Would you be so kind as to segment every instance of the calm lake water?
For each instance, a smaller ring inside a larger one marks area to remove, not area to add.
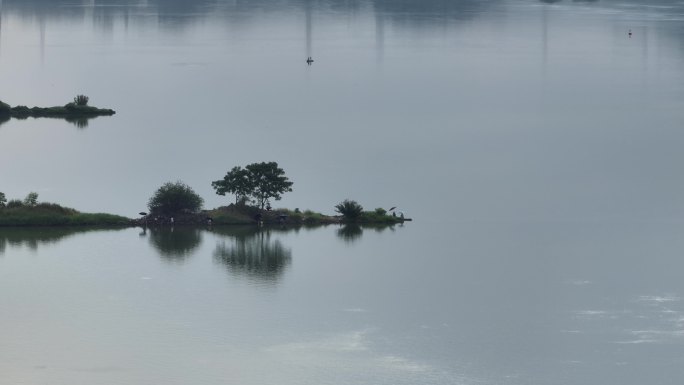
[[[335,204],[349,197],[369,208],[396,206],[417,221],[392,228],[343,228],[334,226],[298,230],[242,228],[147,230],[0,229],[0,383],[37,385],[184,384],[680,384],[684,378],[684,182],[680,169],[684,161],[684,4],[678,1],[386,0],[108,0],[1,0],[0,5],[0,99],[13,105],[60,106],[83,92],[93,105],[117,109],[117,114],[78,124],[52,118],[0,121],[0,191],[15,199],[37,191],[42,199],[81,209],[135,216],[160,184],[181,179],[204,197],[207,208],[227,204],[232,198],[214,195],[210,184],[235,165],[276,160],[294,183],[294,190],[274,205],[332,213]]]

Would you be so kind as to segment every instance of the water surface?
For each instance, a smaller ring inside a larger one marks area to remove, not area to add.
[[[212,208],[233,199],[215,195],[209,185],[233,166],[273,160],[284,167],[295,188],[275,205],[329,212],[343,198],[355,199],[368,208],[396,206],[418,220],[401,228],[330,227],[294,230],[245,228],[126,230],[0,229],[0,371],[4,382],[16,384],[429,384],[680,384],[683,377],[684,312],[682,270],[684,187],[679,168],[683,161],[684,8],[676,1],[332,1],[78,1],[3,0],[0,11],[0,99],[8,103],[46,106],[67,103],[76,93],[88,94],[92,104],[117,109],[117,115],[89,120],[86,125],[52,119],[0,121],[0,190],[15,199],[35,190],[41,198],[81,209],[135,216],[159,184],[180,179],[194,187]]]
[[[684,245],[681,225],[558,224],[481,223],[438,228],[419,223],[406,227],[346,229],[337,227],[290,229],[241,227],[208,229],[44,230],[0,229],[0,335],[0,369],[9,383],[91,384],[150,383],[186,384],[262,383],[524,384],[643,383],[676,384],[681,380],[683,303],[679,251]]]

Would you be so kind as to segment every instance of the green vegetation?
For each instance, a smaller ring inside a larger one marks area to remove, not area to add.
[[[206,216],[211,218],[214,224],[221,225],[241,225],[254,224],[256,215],[261,211],[258,208],[241,204],[230,204],[232,205],[221,207],[205,212]]]
[[[196,214],[194,219],[189,217],[179,217],[177,221],[193,224],[206,224],[209,217],[213,225],[252,225],[256,223],[259,217],[262,223],[267,224],[302,225],[322,225],[340,223],[338,218],[307,210],[300,212],[282,208],[274,210],[263,210],[258,207],[239,204],[231,204],[231,205],[209,210]]]
[[[26,204],[19,200],[12,200],[6,205],[0,208],[0,226],[86,226],[124,226],[130,224],[130,219],[123,217],[109,214],[97,213],[82,213],[70,208],[63,207],[53,203],[37,203]]]
[[[78,106],[85,106],[88,104],[89,98],[88,96],[84,95],[77,95],[74,99],[74,103]]]
[[[278,167],[277,162],[263,162],[246,165],[244,169],[238,166],[234,167],[225,175],[223,179],[212,182],[212,186],[218,195],[233,194],[236,196],[236,204],[241,201],[246,203],[248,198],[252,198],[260,208],[270,207],[270,199],[280,200],[283,193],[292,191],[292,187],[293,183],[286,177],[283,169]]]
[[[344,222],[349,223],[366,223],[389,224],[398,223],[404,221],[404,218],[391,215],[387,215],[387,210],[381,208],[377,208],[373,211],[363,211],[363,207],[357,201],[347,199],[335,206],[336,212],[340,213]]]
[[[23,207],[24,204],[22,200],[17,199],[13,199],[9,201],[8,201],[6,205],[7,208]]]
[[[224,196],[228,193],[235,195],[235,204],[245,203],[253,191],[252,182],[250,179],[249,171],[238,166],[231,169],[224,177],[222,180],[212,182],[212,186],[218,195]]]
[[[356,201],[347,199],[334,207],[339,216],[331,216],[309,210],[302,211],[298,208],[291,210],[283,208],[271,211],[269,199],[279,200],[284,192],[292,191],[292,184],[275,162],[264,162],[247,165],[244,169],[237,166],[230,170],[222,180],[211,182],[218,195],[229,193],[236,194],[236,203],[210,210],[202,210],[203,200],[191,187],[181,181],[164,183],[147,202],[150,213],[140,213],[141,217],[135,220],[109,214],[87,214],[52,203],[42,203],[38,201],[39,193],[31,192],[23,200],[13,199],[8,201],[6,195],[0,191],[0,226],[43,226],[96,225],[161,226],[171,224],[199,226],[208,225],[237,225],[270,224],[304,226],[335,224],[389,225],[411,220],[403,216],[387,215],[387,210],[380,208],[370,211],[364,211],[362,206]],[[250,201],[254,201],[257,205],[248,205]]]
[[[352,200],[346,199],[340,203],[335,206],[335,211],[339,213],[343,216],[345,220],[350,221],[354,221],[358,220],[363,212],[363,208],[360,204]]]
[[[38,203],[38,193],[34,192],[30,192],[25,198],[23,202],[24,205],[30,207],[35,207]]]
[[[268,224],[329,224],[338,222],[336,218],[328,216],[308,210],[304,212],[298,212],[285,209],[279,209],[270,211],[261,209],[255,206],[236,204],[222,207],[212,210],[202,212],[203,218],[211,218],[214,225],[227,225],[254,224],[259,215],[262,222]]]
[[[297,209],[293,211],[285,208],[281,208],[276,210],[276,212],[279,216],[284,214],[287,218],[287,221],[291,223],[300,224],[312,225],[317,224],[329,224],[336,223],[339,221],[334,217],[328,216],[321,213],[315,212],[311,210],[306,210],[302,212]]]
[[[196,213],[202,208],[203,200],[192,188],[180,181],[173,183],[168,181],[158,189],[150,199],[148,203],[148,207],[152,214],[157,215],[175,215],[187,213]]]
[[[375,211],[364,211],[360,216],[358,222],[363,223],[388,224],[398,223],[404,220],[403,218],[387,215],[385,211],[385,213],[380,212],[376,209]]]
[[[45,107],[29,107],[21,105],[13,107],[6,103],[0,101],[0,124],[12,118],[25,119],[30,117],[37,118],[61,118],[75,123],[83,127],[85,120],[99,116],[110,116],[116,113],[111,109],[103,109],[90,106],[87,105],[89,98],[84,95],[77,95],[73,101],[63,106]]]

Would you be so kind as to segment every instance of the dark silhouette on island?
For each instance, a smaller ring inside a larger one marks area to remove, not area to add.
[[[204,226],[223,225],[278,225],[309,226],[337,224],[391,225],[413,220],[404,216],[403,212],[396,212],[396,205],[388,211],[379,207],[372,211],[366,211],[361,204],[348,198],[334,207],[339,215],[326,215],[309,210],[302,211],[298,208],[291,210],[285,208],[273,209],[270,204],[269,199],[279,200],[282,193],[290,191],[293,183],[284,176],[284,170],[278,167],[276,162],[264,162],[249,165],[244,169],[235,166],[223,180],[211,182],[219,195],[230,193],[236,194],[236,203],[210,210],[202,210],[203,199],[192,188],[181,181],[164,183],[147,202],[151,213],[139,212],[140,218],[134,219],[103,213],[82,213],[76,210],[53,203],[38,201],[39,193],[31,192],[23,199],[8,199],[4,193],[0,191],[0,226],[76,226],[80,225],[101,226],[140,226],[144,228],[171,227],[178,225]],[[257,181],[250,180],[249,175],[256,176]],[[233,176],[243,176],[239,182]],[[252,201],[255,205],[247,204]]]
[[[110,116],[115,114],[115,111],[111,109],[99,108],[87,105],[88,101],[88,97],[83,95],[79,95],[74,98],[74,101],[63,106],[43,107],[29,107],[21,105],[13,107],[6,103],[0,101],[0,125],[6,122],[13,118],[19,119],[36,118],[59,118],[75,124],[80,128],[87,126],[88,119],[94,118],[100,116]]]

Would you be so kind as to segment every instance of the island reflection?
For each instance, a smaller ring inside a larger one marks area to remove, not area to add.
[[[225,227],[213,229],[212,232],[224,238],[218,242],[213,255],[216,262],[226,267],[230,273],[269,282],[276,281],[281,277],[286,268],[291,263],[292,255],[290,248],[285,247],[279,239],[274,239],[273,234],[280,232],[298,231],[296,228],[261,228],[253,226],[241,226],[237,227]]]
[[[28,227],[20,227],[22,228],[12,227],[4,228],[0,227],[0,255],[4,254],[8,246],[13,247],[26,247],[34,252],[41,246],[46,246],[55,244],[63,240],[74,236],[91,232],[104,231],[122,231],[122,229],[87,228],[79,227],[42,227],[38,228]]]
[[[174,263],[184,262],[189,256],[193,255],[196,250],[200,245],[202,241],[201,231],[199,228],[185,227],[158,227],[145,230],[141,235],[145,235],[149,232],[149,237],[150,243],[163,259],[169,262],[176,262]]]
[[[76,118],[72,117],[41,117],[41,119],[56,119],[63,120],[73,125],[79,129],[84,129],[88,127],[90,120],[98,118],[96,117],[80,117]],[[11,116],[5,115],[0,114],[0,126],[8,122],[13,119]],[[14,119],[22,121],[28,118],[14,118]],[[37,118],[30,118],[33,119],[39,119]]]
[[[387,230],[395,231],[395,225],[393,224],[389,225],[385,224],[361,224],[349,223],[343,225],[338,229],[336,233],[338,237],[347,243],[353,243],[359,240],[362,236],[365,230],[372,230],[377,233],[381,233]],[[397,226],[403,226],[401,223]]]

